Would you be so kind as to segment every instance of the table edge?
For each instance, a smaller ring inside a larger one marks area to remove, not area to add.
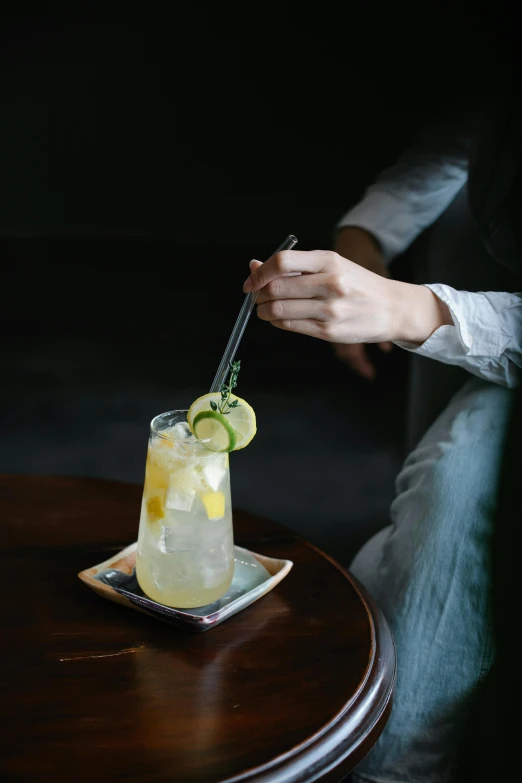
[[[349,582],[361,599],[368,616],[371,634],[371,650],[366,671],[355,692],[341,710],[313,735],[284,753],[263,764],[229,778],[224,778],[218,783],[241,783],[254,780],[264,783],[308,783],[319,779],[344,763],[350,762],[342,774],[348,774],[370,750],[374,742],[374,734],[380,734],[390,713],[396,677],[396,655],[394,641],[386,619],[371,597],[357,579],[332,557],[285,525],[275,520],[267,520],[276,525],[292,539],[301,543],[329,562]],[[0,485],[6,480],[65,480],[86,482],[114,483],[140,489],[140,483],[102,477],[67,474],[53,474],[1,473]],[[371,716],[371,722],[364,730],[356,724],[361,713]],[[248,511],[238,506],[233,509],[254,518],[264,519],[263,515]],[[364,746],[371,736],[372,741],[369,747]]]
[[[244,783],[254,780],[258,783],[310,783],[321,778],[344,765],[343,776],[349,774],[369,752],[386,724],[391,710],[396,679],[396,650],[392,634],[384,615],[358,580],[341,566],[336,560],[317,547],[296,534],[301,541],[331,563],[352,585],[361,599],[368,614],[372,631],[372,649],[366,673],[353,696],[337,714],[315,734],[274,759],[230,778],[224,778],[218,783]],[[361,713],[372,716],[371,722],[363,731],[357,724]]]

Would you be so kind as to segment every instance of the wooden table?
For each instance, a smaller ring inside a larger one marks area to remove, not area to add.
[[[282,526],[237,510],[235,514],[236,542],[262,554],[291,559],[295,567],[276,589],[242,612],[204,634],[185,632],[104,600],[87,589],[76,576],[79,571],[104,560],[136,538],[141,494],[141,486],[101,480],[51,477],[0,476],[1,550],[1,617],[5,656],[2,678],[1,780],[23,782],[137,781],[141,783],[243,781],[279,782],[341,780],[373,746],[389,715],[395,676],[395,653],[391,634],[381,613],[351,577],[325,555]]]

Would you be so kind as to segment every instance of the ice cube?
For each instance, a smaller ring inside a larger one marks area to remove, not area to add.
[[[169,525],[165,525],[160,547],[163,552],[169,554],[183,552],[192,552],[195,547],[193,525],[191,524],[187,525],[182,523],[176,523]]]
[[[207,458],[203,467],[203,474],[205,481],[213,491],[217,491],[220,485],[222,480],[226,474],[226,458],[222,455],[218,455],[215,457]]]
[[[205,563],[202,567],[201,576],[204,588],[210,589],[211,588],[218,587],[224,580],[224,576],[223,571],[219,568],[210,568]]]
[[[224,577],[230,569],[233,550],[228,540],[218,542],[206,552],[201,561],[200,566],[203,584],[205,588],[209,588],[216,587],[223,582]]]
[[[200,472],[198,463],[189,460],[185,460],[170,473],[169,482],[170,489],[184,494],[197,492],[203,489],[203,479]]]
[[[191,431],[187,423],[185,422],[179,422],[171,428],[169,433],[173,439],[182,441],[189,438],[193,439]]]
[[[191,510],[196,493],[195,489],[186,486],[182,487],[171,484],[167,493],[166,502],[166,506],[168,509],[188,512]]]

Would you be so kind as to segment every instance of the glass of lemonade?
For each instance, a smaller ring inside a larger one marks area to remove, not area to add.
[[[141,588],[148,597],[164,605],[180,608],[200,607],[216,601],[226,593],[232,581],[234,569],[234,551],[228,453],[212,451],[205,447],[205,441],[197,439],[192,433],[187,423],[187,411],[179,410],[164,413],[155,417],[151,424],[137,548],[136,575]]]

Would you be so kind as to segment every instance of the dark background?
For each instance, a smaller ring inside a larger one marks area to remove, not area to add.
[[[503,5],[466,12],[453,3],[316,5],[280,3],[276,6],[201,3],[166,15],[141,8],[139,12],[3,13],[1,30],[0,245],[2,272],[1,332],[5,337],[0,394],[2,435],[0,470],[5,472],[64,473],[142,481],[149,419],[162,410],[185,406],[208,389],[242,301],[241,287],[251,258],[265,259],[290,232],[298,235],[300,250],[331,246],[335,221],[360,197],[366,185],[410,143],[421,123],[447,105],[456,105],[481,91],[503,60],[513,29]],[[388,357],[375,352],[379,375],[372,385],[352,375],[327,344],[276,330],[253,317],[238,354],[243,363],[238,390],[257,410],[259,433],[249,448],[233,457],[233,489],[236,505],[270,516],[296,528],[345,561],[365,538],[386,523],[394,476],[402,458],[408,358],[397,349]],[[409,279],[409,254],[394,262],[394,275]]]

